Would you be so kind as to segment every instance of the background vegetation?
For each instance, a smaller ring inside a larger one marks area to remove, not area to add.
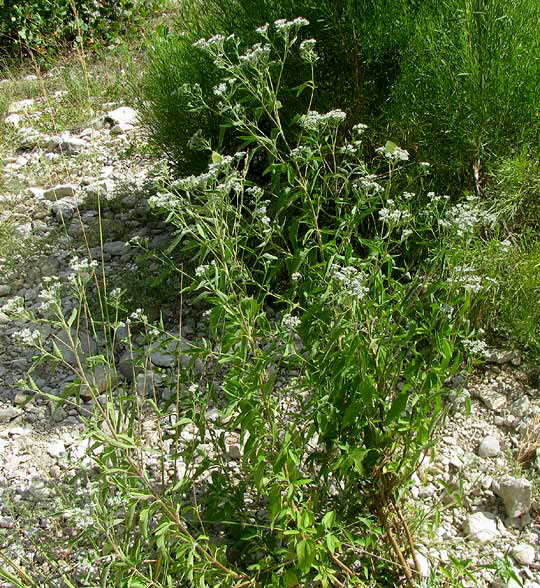
[[[120,32],[125,33],[126,29],[142,22],[151,10],[158,3],[154,0],[0,0],[0,54],[11,55],[16,52],[24,53],[31,52],[38,56],[43,56],[59,49],[66,48],[74,41],[80,43],[84,41],[87,45],[99,42],[105,43],[113,41]]]

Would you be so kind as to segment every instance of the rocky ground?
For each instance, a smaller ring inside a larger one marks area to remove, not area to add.
[[[32,99],[11,103],[3,121],[13,129],[13,150],[2,163],[4,193],[0,194],[0,222],[8,223],[14,236],[8,251],[0,251],[0,308],[16,296],[23,297],[27,306],[38,308],[44,278],[54,276],[67,283],[72,272],[72,258],[103,260],[111,287],[127,287],[134,299],[144,295],[136,275],[152,264],[141,249],[129,244],[145,238],[153,250],[168,244],[171,231],[149,213],[146,200],[154,188],[152,177],[155,162],[142,155],[136,111],[122,104],[106,104],[102,113],[83,127],[51,135],[39,132],[38,123],[45,103]],[[426,576],[450,568],[455,582],[461,569],[463,586],[520,586],[540,588],[540,507],[538,495],[540,456],[534,450],[540,435],[540,390],[515,355],[501,353],[473,375],[456,384],[457,394],[438,444],[420,466],[411,489],[410,518],[418,527],[420,560]],[[51,567],[48,585],[55,586],[54,567],[38,549],[42,537],[77,538],[89,524],[84,506],[93,491],[92,470],[80,415],[92,411],[92,399],[82,397],[82,407],[59,408],[45,397],[32,395],[17,384],[32,368],[32,352],[18,342],[17,335],[28,325],[12,322],[0,310],[0,548],[15,561],[34,561],[44,574]],[[69,371],[40,366],[33,373],[36,383],[46,393],[58,397],[74,377]],[[65,569],[90,566],[91,552],[74,549],[58,550],[53,556]],[[174,348],[150,352],[156,373],[174,368]],[[186,313],[182,333],[188,337],[199,324]],[[41,338],[62,337],[51,328],[43,326]],[[140,375],[133,385],[144,387],[149,377]],[[88,352],[99,344],[87,335]],[[173,310],[164,309],[166,319],[175,319]],[[241,447],[233,444],[234,452],[241,455]],[[71,506],[61,517],[55,515]],[[62,101],[62,92],[53,98]],[[66,298],[65,307],[74,303]]]

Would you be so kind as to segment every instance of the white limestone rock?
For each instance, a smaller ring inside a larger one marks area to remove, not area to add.
[[[77,191],[77,186],[73,184],[60,184],[43,191],[42,196],[47,200],[52,201],[56,201],[68,197],[72,197],[76,195]]]
[[[496,494],[503,499],[506,512],[509,518],[515,518],[528,513],[531,507],[532,491],[532,484],[526,478],[515,478],[510,476],[506,476],[494,483],[493,488]]]
[[[481,442],[479,447],[478,454],[481,458],[495,457],[499,455],[501,451],[499,440],[495,436],[487,435]]]
[[[107,113],[104,118],[105,122],[113,125],[117,125],[126,124],[133,125],[137,123],[138,115],[137,111],[135,109],[125,106],[123,106],[118,108]]]
[[[512,555],[516,562],[524,566],[528,566],[534,562],[536,557],[535,550],[533,546],[526,543],[519,543],[513,547],[512,551]]]
[[[477,512],[467,516],[464,526],[464,530],[467,537],[468,538],[478,542],[490,542],[495,540],[501,535],[497,523],[497,519],[495,515],[487,512]]]

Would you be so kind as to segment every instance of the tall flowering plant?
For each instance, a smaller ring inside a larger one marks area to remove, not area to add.
[[[211,323],[223,339],[221,349],[228,417],[243,441],[243,489],[268,505],[260,525],[269,525],[270,535],[249,530],[262,557],[250,562],[255,584],[282,586],[309,585],[310,578],[327,585],[359,584],[360,547],[366,524],[372,539],[382,532],[409,585],[414,585],[415,566],[407,563],[416,550],[399,505],[404,489],[420,458],[429,447],[444,411],[445,383],[460,364],[459,341],[466,326],[464,318],[471,293],[453,279],[443,279],[443,268],[428,266],[429,244],[456,228],[465,211],[468,223],[486,221],[484,216],[451,207],[446,197],[398,190],[404,177],[420,186],[430,164],[412,164],[409,152],[390,142],[379,149],[379,164],[370,170],[363,157],[364,124],[357,122],[344,131],[345,113],[339,110],[321,113],[308,109],[286,122],[281,115],[283,96],[291,89],[282,87],[283,71],[293,50],[312,66],[317,61],[316,40],[299,40],[305,20],[301,18],[259,27],[260,42],[243,52],[234,36],[200,40],[194,48],[208,53],[224,76],[215,89],[224,124],[244,139],[244,149],[234,154],[220,154],[198,133],[192,141],[213,154],[207,172],[173,181],[150,202],[166,210],[184,252],[192,255],[196,266],[192,288],[211,305]],[[195,112],[203,100],[197,86],[185,86]],[[313,97],[317,86],[311,77],[294,89]]]

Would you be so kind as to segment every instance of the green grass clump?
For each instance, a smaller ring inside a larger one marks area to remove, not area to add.
[[[393,131],[401,143],[418,145],[422,153],[438,166],[439,184],[453,182],[458,189],[465,179],[470,186],[483,182],[482,173],[492,165],[496,157],[508,156],[513,148],[527,142],[538,143],[538,98],[540,87],[540,32],[537,25],[540,17],[540,5],[534,0],[447,0],[424,2],[417,16],[416,29],[401,63],[401,75],[392,93],[386,112]]]
[[[540,163],[527,148],[523,148],[516,153],[505,158],[497,160],[492,175],[492,182],[487,194],[493,204],[494,209],[498,217],[511,229],[519,231],[528,228],[540,229]]]
[[[404,1],[393,2],[368,0],[337,2],[330,0],[319,2],[281,0],[277,2],[245,0],[210,0],[206,2],[189,0],[183,2],[173,28],[160,28],[149,57],[141,94],[141,106],[151,142],[173,162],[182,174],[202,170],[207,161],[189,140],[199,128],[215,147],[223,143],[222,126],[213,113],[218,100],[212,91],[219,73],[211,60],[193,50],[193,45],[199,38],[209,38],[216,34],[234,34],[244,47],[257,41],[255,28],[282,18],[306,17],[310,24],[302,34],[305,39],[316,38],[319,58],[315,66],[315,78],[318,90],[312,106],[321,112],[340,107],[354,118],[370,124],[380,113],[386,97],[398,74],[400,58],[414,29],[415,5]],[[299,86],[310,70],[295,51],[283,73],[291,89]],[[305,109],[304,96],[293,90],[282,105],[289,126],[296,111]],[[194,115],[190,98],[181,88],[200,83],[201,95],[208,107]],[[241,143],[230,130],[225,142],[231,152]]]

